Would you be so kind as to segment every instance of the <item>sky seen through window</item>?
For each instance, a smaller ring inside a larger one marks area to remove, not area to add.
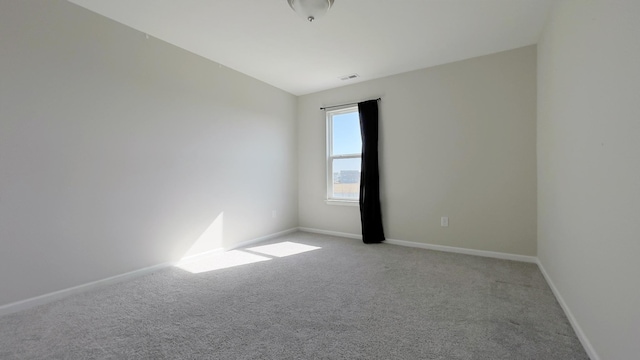
[[[359,113],[357,111],[349,113],[333,115],[333,155],[360,154],[362,150],[362,145],[359,118]],[[360,159],[344,159],[334,161],[334,165],[333,172],[339,172],[342,170],[355,170],[360,171]]]

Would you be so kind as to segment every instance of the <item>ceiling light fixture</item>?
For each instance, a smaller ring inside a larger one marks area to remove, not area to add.
[[[312,22],[326,13],[330,9],[334,2],[334,0],[287,0],[291,8],[296,12],[304,17],[310,22]]]

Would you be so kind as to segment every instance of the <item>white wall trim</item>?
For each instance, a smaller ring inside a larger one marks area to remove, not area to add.
[[[425,249],[439,251],[455,253],[492,258],[522,262],[533,263],[537,263],[537,258],[533,256],[530,256],[515,254],[473,249],[463,248],[433,244],[423,243],[392,239],[386,239],[385,243],[391,244]]]
[[[531,263],[537,263],[537,257],[522,255],[472,249],[447,246],[393,239],[386,239],[385,243],[395,245],[447,252],[486,257],[508,260]],[[362,235],[323,230],[310,228],[300,227],[299,230],[305,232],[315,233],[348,238],[357,239],[362,239]]]
[[[225,251],[223,248],[214,248],[216,249],[209,250],[204,252],[198,253],[181,258],[176,264],[186,262],[190,262],[191,260],[195,260],[205,256],[210,255],[221,253]]]
[[[0,306],[0,316],[28,309],[37,306],[52,302],[74,294],[80,293],[88,290],[117,283],[164,269],[173,265],[172,263],[165,263],[136,270],[122,274],[91,282],[38,296]]]
[[[563,298],[550,277],[538,257],[536,262],[540,270],[558,302],[566,315],[577,336],[591,360],[599,360],[601,359],[588,339],[572,313],[569,307]]]
[[[601,359],[588,339],[570,309],[546,271],[538,257],[496,252],[470,249],[431,244],[413,242],[401,240],[390,239],[386,239],[385,243],[396,245],[448,252],[502,259],[531,263],[536,264],[540,270],[558,302],[563,310],[587,354],[591,360],[599,360]],[[300,227],[299,231],[356,239],[362,239],[362,235]]]
[[[17,312],[58,300],[68,296],[96,288],[113,284],[141,276],[173,266],[177,263],[168,262],[161,264],[136,270],[126,273],[87,283],[23,300],[7,304],[0,306],[0,316]],[[179,261],[192,260],[215,253],[236,249],[289,234],[298,231],[298,228],[292,228],[287,230],[257,238],[241,242],[228,248],[220,248],[189,256]]]
[[[555,286],[539,259],[534,256],[530,256],[497,252],[462,248],[400,240],[392,239],[386,239],[385,243],[396,245],[419,248],[438,251],[458,253],[486,257],[516,261],[536,264],[540,270],[558,302],[566,315],[577,336],[591,360],[600,360],[599,356],[579,325],[575,317]],[[304,232],[314,233],[353,239],[362,239],[362,235],[302,227],[297,230]]]
[[[298,231],[298,228],[292,228],[283,231],[271,234],[257,238],[248,240],[226,247],[222,247],[191,255],[183,258],[178,261],[175,265],[184,264],[182,263],[192,262],[204,257],[214,254],[222,253],[228,251],[234,250],[235,249],[247,247],[252,245],[258,243],[290,234]]]
[[[228,251],[249,246],[258,243],[276,238],[290,234],[299,231],[297,227],[264,236],[258,238],[247,240],[226,248],[224,248],[224,251]]]
[[[537,257],[505,253],[462,248],[392,239],[384,241],[389,244],[410,247],[439,251],[517,261],[537,264],[547,282],[591,360],[601,360],[581,328],[566,302],[564,300],[542,264]],[[110,277],[84,284],[15,302],[0,306],[0,316],[17,312],[48,303],[78,293],[145,275],[175,265],[173,262],[161,264]],[[189,260],[214,253],[241,248],[286,235],[299,231],[353,239],[362,239],[362,235],[302,227],[286,230],[261,237],[241,242],[225,249],[215,249],[187,257]]]
[[[328,199],[324,201],[327,205],[346,206],[359,206],[359,202],[357,201],[337,200],[332,199]]]
[[[292,228],[286,230],[252,239],[251,240],[243,241],[237,244],[225,247],[222,247],[183,257],[178,263],[190,262],[209,255],[217,254],[245,247],[265,241],[273,239],[293,233],[299,230],[296,228]]]
[[[323,230],[311,228],[303,227],[299,227],[298,229],[303,232],[314,233],[340,237],[355,239],[362,239],[361,235],[333,231]]]

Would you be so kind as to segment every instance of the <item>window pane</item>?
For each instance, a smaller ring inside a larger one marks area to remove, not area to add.
[[[354,158],[352,159],[333,159],[333,194],[332,198],[336,198],[352,200],[359,200],[361,158]]]
[[[332,115],[333,122],[332,126],[333,132],[333,155],[356,154],[360,154],[362,150],[362,146],[359,119],[359,115],[357,111],[349,113]]]

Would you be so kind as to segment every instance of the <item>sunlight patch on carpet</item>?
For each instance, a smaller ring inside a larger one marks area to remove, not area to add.
[[[195,259],[183,261],[180,262],[175,266],[179,268],[194,274],[202,273],[217,270],[255,263],[265,261],[272,260],[270,258],[237,250],[220,253],[216,253],[195,258]]]
[[[298,243],[291,242],[285,241],[287,242],[281,242],[279,243],[247,248],[247,250],[275,257],[284,257],[288,256],[302,253],[322,248]]]

